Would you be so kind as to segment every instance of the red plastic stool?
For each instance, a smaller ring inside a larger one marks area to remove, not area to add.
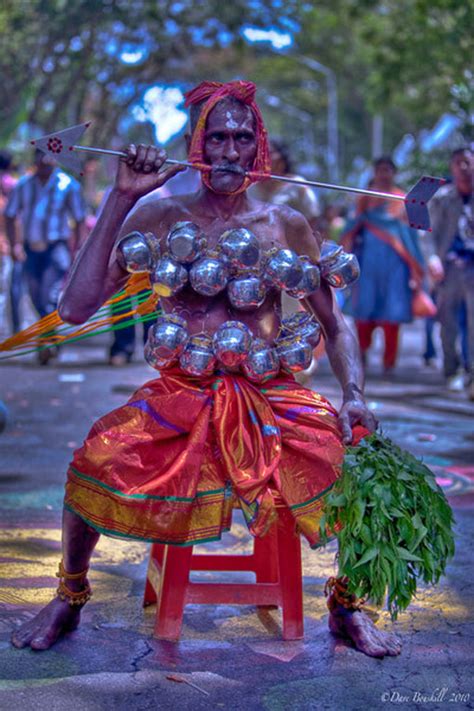
[[[154,636],[160,639],[175,641],[179,639],[182,625],[184,606],[189,603],[198,604],[254,604],[258,606],[278,605],[282,607],[283,619],[283,639],[288,640],[302,639],[304,633],[302,576],[300,539],[295,530],[295,522],[288,508],[278,508],[278,520],[264,537],[254,539],[254,550],[252,554],[232,555],[193,554],[193,546],[180,546],[153,544],[151,551],[144,597],[144,606],[157,603]],[[189,582],[190,570],[221,571],[255,571],[257,583],[237,583]]]

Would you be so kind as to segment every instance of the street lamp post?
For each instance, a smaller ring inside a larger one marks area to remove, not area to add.
[[[287,103],[281,99],[264,91],[259,91],[263,96],[264,101],[270,106],[280,109],[284,113],[291,117],[294,117],[301,121],[305,128],[304,133],[308,153],[314,158],[315,152],[315,143],[313,131],[313,118],[310,113]]]
[[[325,75],[328,99],[327,120],[327,168],[330,179],[335,181],[339,180],[338,115],[338,103],[336,74],[332,69],[311,57],[285,52],[286,56],[313,71]],[[270,32],[256,28],[248,27],[243,30],[243,36],[250,42],[269,42],[271,51],[276,54],[280,54],[275,43],[275,32]],[[288,48],[293,43],[291,34],[279,34],[277,38],[281,39],[278,49]]]
[[[328,172],[330,179],[336,181],[339,179],[338,117],[338,104],[336,74],[333,70],[314,59],[303,55],[301,56],[291,54],[291,56],[294,60],[313,71],[323,74],[326,80],[328,98],[327,121],[327,162]]]

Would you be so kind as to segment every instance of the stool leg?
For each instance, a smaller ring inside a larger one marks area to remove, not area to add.
[[[283,639],[288,640],[294,640],[304,638],[302,573],[301,558],[301,545],[299,535],[296,534],[294,520],[289,510],[280,509],[278,525],[278,555],[280,575],[280,583],[282,596],[283,628]]]
[[[275,524],[270,529],[264,537],[256,537],[254,540],[254,568],[256,575],[256,583],[278,583],[279,578],[278,557],[278,548],[277,525]],[[279,605],[259,605],[258,608],[264,610],[275,609]]]
[[[182,547],[166,545],[162,569],[160,590],[158,599],[154,633],[155,637],[171,641],[177,641],[180,635],[187,589],[189,581],[189,575],[193,550],[193,546]]]
[[[268,583],[274,583],[278,582],[278,550],[277,527],[274,524],[264,537],[256,537],[254,540],[254,563],[257,582]]]
[[[157,603],[157,597],[155,589],[150,580],[150,570],[153,563],[157,566],[156,567],[161,569],[163,561],[165,545],[156,543],[151,545],[150,556],[146,581],[143,604],[144,607],[153,604]]]

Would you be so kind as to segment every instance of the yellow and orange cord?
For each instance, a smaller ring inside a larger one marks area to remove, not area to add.
[[[132,274],[124,290],[110,298],[99,311],[99,315],[103,310],[104,314],[76,328],[70,326],[64,322],[56,311],[44,317],[25,329],[0,343],[0,353],[12,351],[25,351],[25,349],[57,345],[91,335],[101,331],[113,329],[116,324],[132,318],[136,315],[143,317],[154,312],[157,307],[159,296],[150,290],[149,274]],[[131,297],[145,291],[145,296],[136,304],[132,304]],[[117,308],[121,303],[128,304],[129,309],[117,312]],[[57,329],[65,326],[69,328],[66,334],[57,333]]]

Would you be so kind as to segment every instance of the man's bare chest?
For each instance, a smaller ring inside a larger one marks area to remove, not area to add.
[[[245,228],[249,230],[257,237],[261,250],[265,252],[273,248],[288,248],[282,221],[273,213],[233,215],[229,217],[216,216],[199,213],[194,213],[188,210],[184,210],[180,212],[176,212],[166,220],[163,232],[160,236],[163,240],[177,221],[190,221],[199,226],[207,240],[207,248],[212,250],[217,246],[221,237],[226,231],[239,228]]]

